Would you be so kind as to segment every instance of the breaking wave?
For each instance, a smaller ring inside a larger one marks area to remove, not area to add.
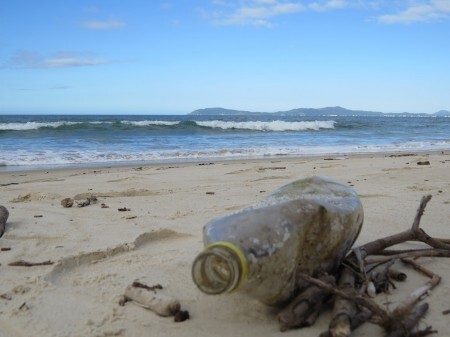
[[[275,131],[273,132],[292,131],[316,130],[323,129],[334,129],[335,121],[331,120],[325,121],[308,121],[290,122],[278,120],[272,121],[247,121],[243,122],[214,120],[210,121],[196,122],[196,124],[204,127],[226,129],[237,129],[261,131]]]
[[[194,130],[200,128],[206,128],[220,130],[240,130],[257,131],[274,132],[315,130],[326,129],[334,129],[336,122],[332,120],[318,121],[283,121],[279,120],[271,121],[224,121],[220,120],[200,121],[188,121],[138,120],[123,120],[121,121],[82,121],[76,122],[70,121],[36,122],[31,121],[20,123],[16,122],[10,123],[0,123],[0,131],[26,131],[44,129],[51,129],[60,131],[78,129],[83,129],[91,127],[111,129],[120,129],[124,127],[130,128],[135,127],[139,129],[157,127],[166,127],[187,130]]]

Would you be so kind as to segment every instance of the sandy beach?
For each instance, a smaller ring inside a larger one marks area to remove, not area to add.
[[[327,176],[352,186],[359,195],[364,207],[365,221],[356,245],[408,229],[411,225],[421,198],[428,194],[433,195],[420,225],[431,236],[450,238],[450,152],[440,153],[380,154],[302,158],[276,158],[195,163],[8,172],[0,173],[0,202],[10,213],[5,232],[0,241],[0,336],[71,336],[255,336],[316,336],[327,328],[331,313],[325,311],[313,327],[280,333],[276,317],[277,311],[239,294],[212,296],[202,294],[191,280],[191,263],[202,247],[202,226],[211,219],[237,211],[266,196],[279,187],[298,178],[313,175]],[[164,293],[179,299],[182,309],[190,312],[190,320],[177,323],[171,317],[162,317],[131,302],[119,307],[118,302],[126,287],[136,280],[149,285],[162,284]],[[431,325],[441,337],[450,333],[450,318],[442,313],[450,308],[450,260],[443,258],[421,258],[420,262],[443,278],[427,299],[431,307],[421,326]],[[377,302],[389,308],[427,281],[426,277],[407,267],[401,267],[408,273],[408,279],[393,290],[391,295],[378,295]],[[80,201],[91,195],[97,196],[98,202],[85,207],[64,208],[60,203],[65,197]],[[382,336],[381,330],[372,324],[355,331],[354,336]],[[49,261],[54,264],[29,267],[9,266],[11,262],[21,260],[35,263]],[[405,243],[403,247],[412,248],[423,247],[421,243]]]

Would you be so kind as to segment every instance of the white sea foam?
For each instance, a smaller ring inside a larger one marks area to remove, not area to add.
[[[228,121],[212,120],[214,121],[197,121],[196,123],[201,126],[205,127],[225,129],[238,129],[262,131],[298,131],[309,130],[330,129],[334,129],[335,121],[331,120],[325,121],[310,121],[288,122],[279,120],[266,122],[262,121],[248,121],[244,122]]]
[[[154,125],[169,126],[176,125],[180,123],[179,121],[160,121],[158,120],[154,121],[150,120],[138,121],[130,121],[125,120],[121,121],[122,124],[126,124],[136,126],[147,126]]]
[[[38,150],[30,151],[26,150],[0,151],[0,171],[13,167],[28,167],[61,165],[65,166],[76,165],[90,165],[108,163],[117,163],[170,162],[200,160],[208,160],[273,157],[286,156],[309,156],[352,153],[371,153],[384,152],[441,150],[450,148],[450,141],[442,141],[440,142],[408,142],[400,144],[385,144],[361,146],[351,145],[328,146],[324,145],[281,147],[262,147],[233,149],[229,148],[204,150],[179,150],[157,151],[120,151],[115,150],[105,151],[78,151]]]
[[[0,123],[0,130],[12,130],[19,131],[34,130],[46,127],[55,128],[57,128],[64,125],[73,125],[82,123],[80,122],[71,122],[60,121],[56,122],[36,122],[14,123]]]
[[[50,128],[57,128],[63,126],[67,126],[79,124],[83,124],[83,122],[55,121],[57,122],[36,122],[14,123],[0,123],[0,130],[19,131],[35,130],[47,127]],[[153,125],[169,126],[176,125],[180,123],[179,121],[154,121],[150,120],[138,121],[130,121],[124,120],[120,122],[123,124],[141,127]],[[91,121],[86,123],[94,125],[109,124],[114,124],[110,121]]]

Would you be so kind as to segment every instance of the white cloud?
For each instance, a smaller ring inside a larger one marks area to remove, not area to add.
[[[223,6],[227,6],[227,4],[226,0],[212,0],[212,4],[215,5]]]
[[[90,7],[86,7],[82,9],[83,12],[88,13],[95,13],[99,12],[98,8],[97,7],[93,7],[94,6]]]
[[[161,2],[160,8],[164,10],[169,10],[174,6],[169,2],[163,2],[162,4]]]
[[[211,0],[212,8],[208,10],[202,9],[200,11],[205,19],[215,24],[224,25],[248,25],[272,27],[277,17],[310,11],[323,12],[347,9],[360,10],[366,13],[378,13],[378,22],[393,24],[404,23],[427,22],[450,19],[450,0],[400,0],[396,1],[390,0],[306,0],[302,1],[298,0],[235,0],[231,1],[217,0]]]
[[[433,0],[429,1],[415,1],[410,5],[404,8],[396,14],[389,14],[383,15],[379,17],[379,21],[383,23],[393,24],[400,23],[406,24],[418,22],[427,22],[446,19],[450,18],[450,0]]]
[[[100,21],[94,20],[81,22],[81,26],[84,28],[92,30],[112,30],[125,28],[128,25],[123,21],[122,21],[114,19],[107,19],[109,20]]]
[[[436,8],[443,11],[450,12],[450,1],[448,0],[434,0],[436,1],[432,1],[432,2]]]
[[[309,8],[316,11],[323,11],[339,9],[349,6],[348,1],[344,0],[327,0],[329,1],[315,2],[314,2],[308,5]]]
[[[229,25],[247,25],[264,26],[268,27],[272,26],[271,19],[278,16],[292,14],[300,11],[304,9],[304,6],[299,2],[295,2],[276,0],[248,0],[239,2],[231,6],[224,7],[222,2],[219,10],[208,14],[204,10],[203,12],[207,17],[208,19],[216,24]],[[212,3],[217,5],[217,0]],[[227,5],[231,5],[228,2]],[[221,9],[224,12],[220,12]]]
[[[91,53],[81,53],[68,51],[55,53],[48,57],[44,57],[36,53],[25,51],[18,51],[11,59],[8,66],[12,68],[32,68],[36,69],[63,68],[76,67],[100,65],[109,63],[105,60],[101,59],[92,56]]]
[[[277,0],[254,0],[255,3],[266,5],[276,4],[277,2]]]
[[[38,88],[34,87],[35,88],[27,87],[23,87],[17,88],[14,90],[19,91],[27,91],[46,90],[65,90],[72,89],[72,86],[66,85],[54,85],[56,86],[48,87],[42,87]]]
[[[105,64],[106,63],[104,60],[91,58],[66,57],[65,57],[57,57],[53,58],[43,59],[42,66],[45,68],[59,68],[72,67],[89,66]]]

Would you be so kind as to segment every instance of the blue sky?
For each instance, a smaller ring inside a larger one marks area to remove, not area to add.
[[[272,112],[302,107],[342,106],[346,108],[387,112],[416,112],[431,113],[443,109],[450,110],[450,0],[373,1],[345,0],[232,0],[181,0],[177,1],[139,0],[63,0],[1,0],[0,5],[0,113],[114,113],[185,114],[199,108],[220,107],[243,110]]]

